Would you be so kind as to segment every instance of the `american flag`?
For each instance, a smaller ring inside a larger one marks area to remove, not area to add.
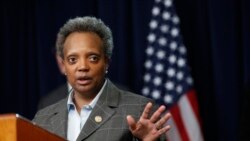
[[[172,115],[172,117],[168,124],[170,124],[172,128],[167,134],[168,141],[204,141],[200,126],[198,107],[195,91],[193,87],[193,81],[187,61],[187,51],[182,39],[179,26],[180,21],[176,13],[172,0],[156,0],[152,9],[152,18],[149,24],[150,29],[149,34],[147,37],[148,43],[146,50],[146,58],[144,66],[145,66],[144,83],[142,90],[143,95],[154,99],[159,104],[165,104]]]

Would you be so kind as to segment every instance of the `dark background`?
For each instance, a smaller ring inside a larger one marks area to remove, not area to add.
[[[65,82],[65,78],[60,74],[54,56],[54,47],[57,31],[68,19],[78,16],[92,15],[102,19],[113,30],[114,42],[115,46],[111,64],[109,71],[109,76],[112,81],[125,86],[139,94],[143,83],[142,78],[144,71],[143,67],[145,56],[145,49],[147,45],[146,39],[149,29],[148,25],[151,15],[151,9],[153,5],[153,0],[39,0],[22,0],[18,1],[8,0],[2,0],[0,3],[0,15],[1,79],[0,113],[18,113],[30,119],[32,119],[36,111],[38,101],[41,96],[45,95],[55,87]],[[250,4],[249,0],[176,0],[175,3],[176,10],[181,20],[181,30],[184,42],[187,48],[189,64],[191,66],[199,103],[203,130],[206,141],[238,141],[249,140],[249,113],[250,61]]]

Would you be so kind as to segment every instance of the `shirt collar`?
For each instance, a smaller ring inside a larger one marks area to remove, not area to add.
[[[67,86],[68,94],[72,91],[72,87],[67,81]]]
[[[93,109],[97,102],[100,96],[104,89],[107,84],[107,80],[105,78],[105,81],[102,87],[98,93],[95,97],[88,105],[83,105],[86,106],[91,107]],[[76,109],[75,108],[75,105],[73,101],[73,87],[69,92],[69,96],[67,102],[67,107],[68,111],[72,108]]]

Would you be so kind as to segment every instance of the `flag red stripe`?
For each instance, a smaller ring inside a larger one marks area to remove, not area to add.
[[[190,102],[191,105],[194,112],[197,118],[198,116],[198,105],[195,93],[195,90],[191,89],[192,90],[189,90],[186,94],[187,97]]]
[[[195,90],[192,90],[188,91],[186,95],[188,99],[189,100],[192,107],[194,113],[196,117],[198,122],[199,122],[199,125],[201,125],[201,120],[199,114],[198,104],[196,96],[196,94]]]
[[[172,108],[171,106],[170,112],[172,115],[172,117],[176,125],[182,139],[182,141],[189,141],[188,135],[184,126],[182,118],[180,114],[180,112],[179,108],[177,104],[175,104]]]

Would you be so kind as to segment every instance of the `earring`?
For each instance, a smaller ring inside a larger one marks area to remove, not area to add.
[[[108,71],[108,67],[105,68],[105,72],[107,75]]]

